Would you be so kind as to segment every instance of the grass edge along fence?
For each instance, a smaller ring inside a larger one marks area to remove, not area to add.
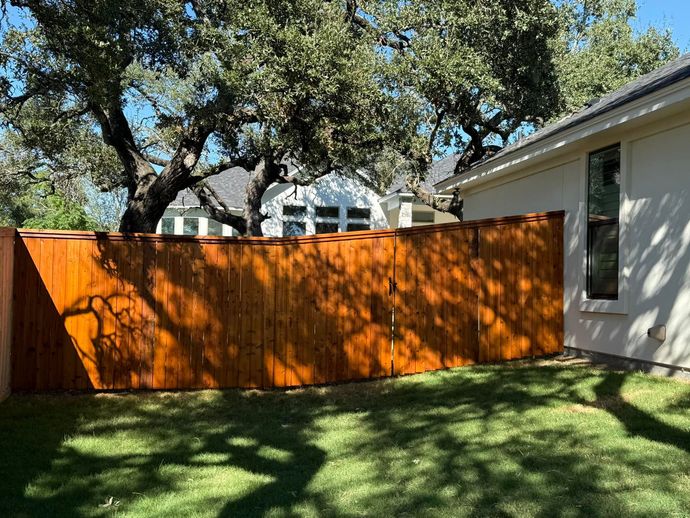
[[[0,229],[0,385],[20,391],[289,387],[414,373],[472,364],[552,354],[563,350],[563,211],[403,229],[355,232],[290,238],[230,238]]]

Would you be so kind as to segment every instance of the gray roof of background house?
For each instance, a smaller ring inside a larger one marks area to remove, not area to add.
[[[231,208],[243,208],[246,188],[252,175],[253,174],[240,167],[234,167],[225,170],[218,174],[210,177],[206,180],[210,186],[214,189],[225,203]],[[191,190],[186,189],[179,192],[176,198],[170,205],[172,207],[183,207],[187,208],[200,206],[199,200]],[[292,163],[288,163],[288,174],[294,173],[296,168]]]
[[[580,110],[554,123],[550,124],[530,135],[507,146],[491,156],[473,165],[475,167],[495,161],[554,135],[583,123],[603,114],[682,80],[690,77],[690,52],[651,72],[598,99],[593,100]]]
[[[239,208],[243,207],[244,203],[245,190],[251,176],[249,172],[239,166],[224,170],[217,175],[210,177],[206,180],[209,184],[219,195],[228,206],[232,208]],[[198,199],[191,190],[187,189],[179,192],[175,200],[171,203],[170,207],[199,207],[200,203]]]
[[[453,175],[455,165],[459,155],[455,154],[434,162],[421,185],[426,189],[433,193],[435,190],[434,185]],[[393,181],[391,185],[387,190],[386,194],[392,194],[397,192],[404,193],[410,192],[405,183],[405,175],[398,175]]]

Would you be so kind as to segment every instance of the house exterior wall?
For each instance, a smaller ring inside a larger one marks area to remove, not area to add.
[[[451,214],[438,211],[430,207],[408,193],[398,194],[391,199],[381,202],[384,211],[387,217],[389,228],[404,228],[446,223],[457,222],[457,218]]]
[[[631,358],[660,365],[690,369],[690,145],[690,114],[623,132],[608,132],[582,143],[575,149],[567,150],[541,167],[526,163],[524,168],[506,177],[464,191],[465,220],[565,209],[566,213],[564,232],[564,275],[565,347]],[[585,292],[586,226],[586,187],[588,153],[618,142],[621,146],[621,198],[619,251],[619,301],[588,300]],[[666,324],[667,340],[660,342],[647,336],[647,329],[658,324]]]
[[[316,234],[316,222],[321,219],[316,217],[316,206],[324,207],[335,206],[340,207],[339,217],[323,219],[324,222],[338,222],[340,231],[346,231],[348,222],[347,207],[366,208],[370,209],[369,225],[371,229],[382,229],[388,227],[388,221],[378,201],[379,197],[374,191],[349,178],[331,174],[318,180],[308,187],[298,187],[296,191],[292,186],[275,186],[270,189],[277,189],[277,194],[264,201],[262,209],[270,218],[262,223],[262,229],[265,236],[282,236],[284,218],[283,213],[283,205],[294,205],[305,206],[307,214],[304,219],[307,235]]]
[[[278,184],[269,187],[262,199],[262,212],[271,217],[262,223],[264,236],[277,237],[283,236],[283,223],[288,219],[304,222],[306,234],[315,234],[317,221],[337,223],[340,232],[345,231],[349,223],[368,224],[371,229],[389,228],[388,220],[379,202],[379,196],[372,190],[349,178],[332,174],[318,180],[308,187],[298,187],[296,191],[292,185]],[[177,207],[171,206],[166,211],[164,218],[173,218],[173,234],[180,235],[185,233],[184,224],[185,218],[198,218],[198,235],[209,235],[209,217],[202,209],[194,207]],[[289,218],[283,215],[283,208],[287,205],[305,206],[307,215],[297,218]],[[335,218],[317,218],[316,213],[317,206],[330,207],[339,207],[339,216]],[[360,218],[348,218],[347,208],[370,208],[370,217],[366,219]],[[229,225],[222,225],[222,236],[238,235]],[[162,219],[157,225],[157,233],[164,233]],[[241,209],[232,212],[240,216]]]

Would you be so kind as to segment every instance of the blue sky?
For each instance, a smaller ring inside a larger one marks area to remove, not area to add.
[[[682,52],[690,51],[690,0],[638,0],[639,9],[638,14],[637,29],[642,30],[651,24],[660,27],[667,27],[672,29],[674,39]],[[10,21],[16,21],[17,17],[14,9],[10,7],[9,12],[9,17]]]
[[[638,0],[639,6],[637,25],[637,29],[642,29],[651,24],[661,27],[667,27],[672,29],[674,40],[682,52],[690,50],[690,0]]]

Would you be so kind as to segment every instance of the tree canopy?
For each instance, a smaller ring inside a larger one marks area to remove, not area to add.
[[[107,183],[126,188],[128,204],[120,225],[122,231],[153,231],[164,210],[180,190],[194,187],[211,208],[218,208],[202,181],[207,176],[237,165],[256,172],[243,217],[214,213],[245,233],[260,234],[260,196],[273,181],[298,181],[284,174],[286,160],[302,165],[300,181],[337,169],[358,170],[378,136],[376,124],[381,94],[374,81],[375,51],[368,42],[356,40],[339,4],[317,0],[201,1],[143,0],[135,3],[123,0],[80,1],[16,0],[5,2],[27,17],[27,24],[8,23],[3,32],[0,66],[5,73],[0,85],[1,109],[8,128],[19,133],[28,148],[43,147],[35,142],[62,120],[78,121],[77,126],[91,136],[98,134],[118,160],[118,171],[107,171]],[[46,127],[35,127],[36,119],[25,112],[39,107]],[[48,153],[58,169],[61,149]]]
[[[272,182],[306,184],[332,171],[342,171],[382,190],[395,175],[405,175],[408,185],[426,204],[460,215],[459,198],[441,201],[421,187],[433,160],[450,153],[458,153],[456,172],[462,171],[527,132],[656,67],[678,54],[668,33],[652,28],[637,34],[631,27],[636,5],[634,0],[494,0],[488,3],[471,0],[243,0],[63,0],[1,0],[3,7],[0,60],[0,154],[5,184],[16,190],[37,183],[51,185],[38,191],[73,203],[94,191],[123,192],[127,203],[119,224],[121,230],[153,232],[166,207],[182,189],[192,188],[212,217],[250,235],[261,235],[261,196]],[[233,215],[204,179],[234,165],[254,172],[246,193],[244,214]],[[4,211],[26,219],[25,207],[15,204]],[[299,173],[287,175],[288,163],[299,164]]]
[[[465,0],[411,0],[402,4],[394,0],[348,0],[354,22],[377,40],[387,64],[383,82],[383,90],[393,92],[394,115],[387,120],[389,131],[387,162],[406,176],[408,187],[422,200],[434,208],[461,216],[460,193],[451,200],[438,198],[421,186],[433,160],[450,153],[457,153],[456,173],[462,172],[524,134],[582,107],[588,101],[611,91],[677,56],[678,52],[669,32],[651,27],[637,34],[631,25],[636,13],[636,2],[632,0],[566,0],[559,2],[535,0],[499,0],[488,2]]]

